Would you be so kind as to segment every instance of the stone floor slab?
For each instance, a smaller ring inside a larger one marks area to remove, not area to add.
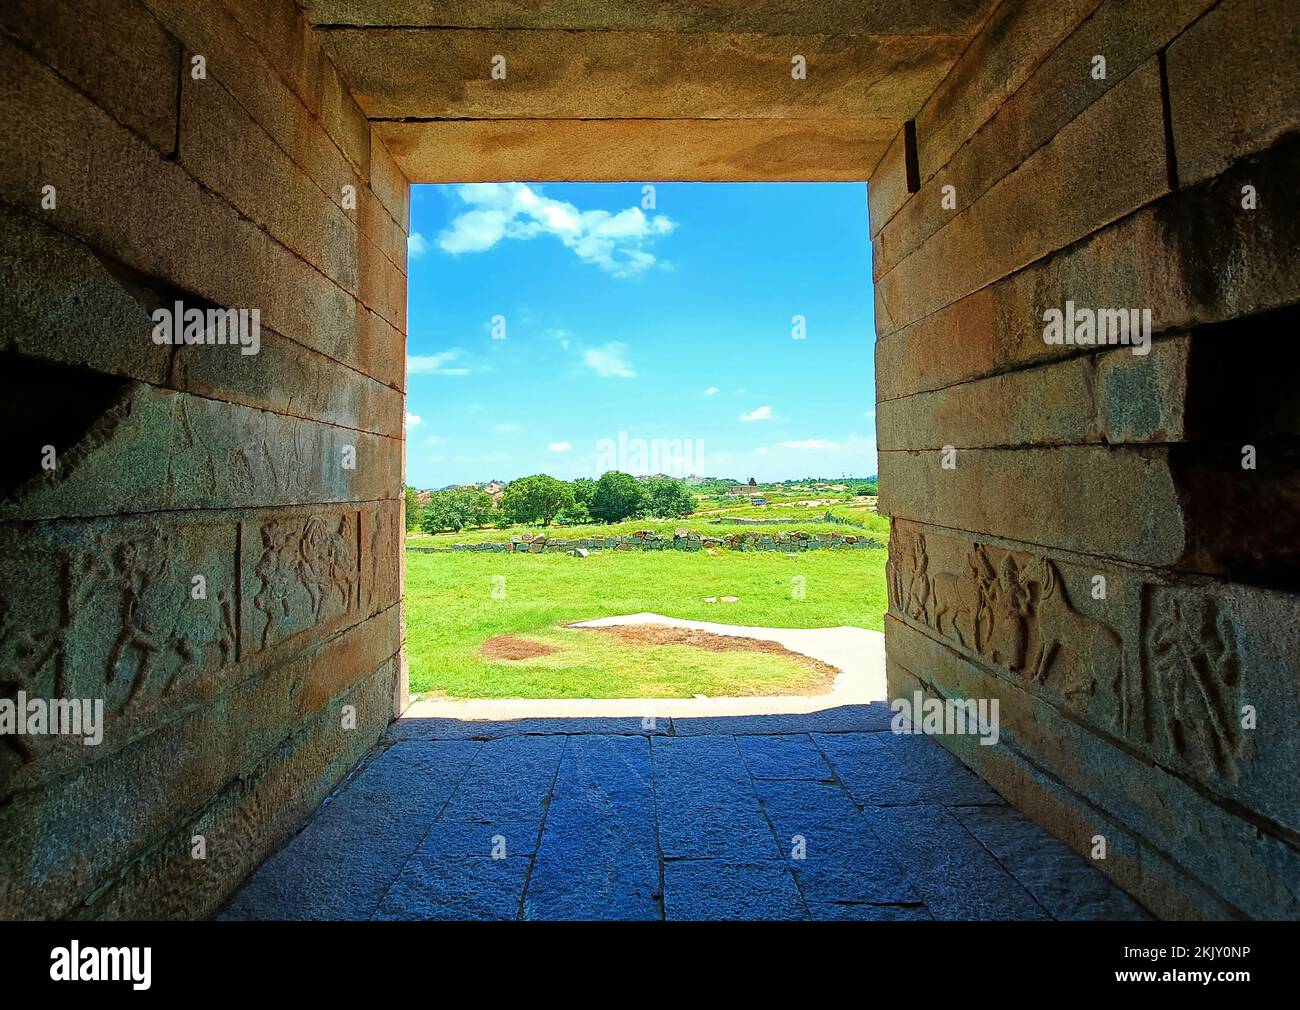
[[[839,778],[859,805],[901,805],[921,803],[958,804],[1003,804],[1002,798],[939,744],[924,735],[887,733],[817,734],[812,738],[830,762]]]
[[[922,905],[851,903],[809,903],[810,917],[815,921],[929,921],[933,918]]]
[[[951,812],[963,825],[1037,900],[1053,918],[1060,920],[1142,920],[1150,918],[1147,913],[1097,869],[1089,864],[1078,854],[1013,808],[1008,807],[951,807]]]
[[[805,898],[810,902],[917,902],[918,896],[890,851],[877,838],[845,791],[839,785],[800,780],[755,782],[762,805],[776,832],[788,867],[794,874]]]
[[[909,806],[867,808],[863,817],[895,858],[933,916],[938,919],[981,920],[1046,920],[1051,918],[1022,885],[942,806],[922,804]]]
[[[337,794],[297,836],[259,868],[220,915],[224,919],[369,919],[456,787],[481,745],[474,742],[400,742],[376,757],[347,787]]]
[[[833,777],[829,765],[807,734],[774,736],[736,736],[736,742],[751,776],[756,779],[809,779],[817,781],[830,781]]]
[[[562,758],[534,866],[524,898],[525,919],[661,919],[662,899],[649,740],[639,736],[576,736],[569,739]]]
[[[755,864],[733,864],[711,860],[667,861],[664,870],[664,910],[666,919],[698,921],[741,920],[774,921],[805,920],[810,916],[793,878],[778,861]]]
[[[750,778],[733,737],[657,738],[652,741],[655,795],[659,827],[659,843],[665,859],[717,859],[739,864],[779,858],[779,853]]]
[[[886,703],[877,703],[848,705],[805,713],[769,715],[688,717],[676,716],[673,720],[673,732],[678,736],[723,735],[763,735],[887,731],[894,715]]]
[[[446,853],[423,849],[411,859],[388,891],[373,918],[379,920],[514,920],[518,916],[530,860],[523,856],[503,858],[482,857],[463,859],[449,857]]]

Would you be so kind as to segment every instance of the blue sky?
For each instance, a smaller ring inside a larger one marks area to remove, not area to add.
[[[423,488],[546,472],[558,477],[597,476],[612,463],[635,472],[676,472],[765,481],[813,476],[865,476],[876,472],[872,347],[874,326],[865,184],[656,184],[649,197],[641,184],[508,184],[413,187],[409,265],[407,482]],[[795,337],[797,315],[805,320],[802,338]]]

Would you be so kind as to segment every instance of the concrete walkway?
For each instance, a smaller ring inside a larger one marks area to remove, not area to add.
[[[883,679],[853,657],[874,647],[848,629],[823,629],[840,635],[672,622],[713,631],[800,642],[799,651],[848,648],[844,663],[819,655],[850,673],[838,695],[811,699],[688,699],[676,701],[419,703],[390,728],[391,737],[282,850],[267,861],[232,899],[222,919],[1132,919],[1145,915],[1087,862],[1004,803],[988,786],[927,737],[890,733],[891,712],[883,702]],[[652,614],[619,620],[666,623]]]

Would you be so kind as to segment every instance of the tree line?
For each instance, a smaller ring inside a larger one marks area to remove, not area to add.
[[[546,527],[555,522],[571,525],[596,522],[611,523],[633,518],[678,518],[690,515],[698,505],[698,498],[683,480],[667,477],[638,478],[620,471],[608,471],[598,479],[581,478],[567,482],[545,474],[537,474],[512,480],[498,501],[479,487],[460,487],[430,492],[423,503],[414,488],[406,487],[406,527],[432,533],[493,525],[504,528],[515,524],[539,524]]]

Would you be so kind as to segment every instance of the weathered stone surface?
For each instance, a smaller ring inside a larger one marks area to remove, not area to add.
[[[926,243],[877,278],[877,296],[893,326],[903,325],[925,316],[1126,215],[1168,191],[1159,69],[1154,58],[1104,95],[1025,160],[1017,170],[994,185],[967,209],[957,214]],[[1142,136],[1129,158],[1117,159],[1112,155],[1113,136]]]
[[[880,511],[893,517],[923,521],[932,516],[946,526],[1150,564],[1176,566],[1183,560],[1195,531],[1188,530],[1166,450],[1162,447],[1110,449],[1099,445],[1017,450],[960,449],[954,469],[942,468],[940,451],[881,451],[880,456]]]
[[[1287,206],[1291,181],[1300,169],[1300,141],[1287,138],[1261,154],[1249,156],[1220,177],[1170,195],[1075,244],[902,329],[877,299],[877,369],[879,394],[883,399],[922,389],[932,389],[1008,367],[1077,350],[1043,343],[1043,311],[1048,308],[1062,309],[1069,298],[1078,306],[1151,308],[1155,334],[1246,316],[1291,304],[1300,298],[1300,227],[1292,215],[1239,211],[1242,185],[1255,185],[1261,208]]]
[[[1300,85],[1300,28],[1294,11],[1259,0],[1224,0],[1170,45],[1167,60],[1171,120],[1180,184],[1191,184],[1216,175],[1244,155],[1267,148],[1284,133],[1300,126],[1300,111],[1294,98]]]
[[[679,860],[667,862],[664,869],[664,915],[669,921],[725,921],[729,920],[766,921],[807,920],[808,912],[792,876],[779,862],[768,861],[752,864],[736,864],[711,860]]]
[[[182,84],[179,161],[189,173],[305,260],[353,295],[358,293],[360,246],[364,241],[351,214],[340,208],[341,192],[327,195],[226,90],[211,79],[195,81],[186,75]],[[292,111],[297,118],[307,119],[307,111],[299,106]],[[237,160],[228,155],[233,146],[245,155]],[[299,128],[296,132],[307,134],[311,131]]]
[[[853,0],[814,0],[796,5],[753,4],[734,0],[710,0],[706,4],[687,0],[671,0],[648,7],[638,0],[607,0],[598,4],[587,0],[565,0],[540,6],[517,0],[444,0],[435,8],[402,0],[310,0],[305,4],[308,20],[317,25],[424,26],[434,27],[617,30],[646,28],[690,32],[726,30],[775,33],[801,31],[853,34],[877,32],[921,35],[973,32],[989,5],[989,0],[885,0],[865,6]]]
[[[366,768],[354,782],[331,802],[283,849],[264,864],[220,915],[224,919],[366,919],[376,912],[479,746],[469,742],[395,743]]]
[[[908,880],[924,900],[928,910],[936,919],[1021,920],[1045,920],[1050,918],[1042,907],[944,807],[933,805],[868,808],[862,816],[903,867]]]
[[[816,781],[830,781],[831,771],[821,753],[806,734],[784,736],[738,736],[736,742],[750,774],[754,779],[810,779]]]
[[[411,118],[486,119],[714,119],[777,118],[902,120],[911,114],[940,80],[965,43],[963,36],[806,35],[663,33],[639,31],[592,33],[571,31],[329,28],[318,33],[369,117],[376,120]],[[792,60],[796,53],[806,59],[806,79],[792,79]],[[493,79],[493,61],[498,53],[507,59],[506,79]]]
[[[575,736],[569,739],[561,763],[524,905],[524,919],[660,919],[662,898],[655,830],[655,809],[649,741],[640,737]]]
[[[373,192],[403,233],[409,233],[409,182],[390,152],[388,146],[377,136],[373,136],[371,148],[372,152],[370,185]]]
[[[1210,791],[1290,826],[1300,823],[1300,784],[1287,774],[1290,761],[1285,729],[1300,718],[1300,699],[1290,658],[1300,647],[1293,594],[1205,580],[1187,585],[1120,567],[1066,556],[1046,557],[1028,546],[1010,550],[996,543],[980,543],[900,523],[895,527],[889,584],[891,612],[948,643],[969,658],[995,668],[1051,704]],[[1275,715],[1248,732],[1238,727],[1246,703]]]
[[[774,831],[787,867],[796,875],[802,895],[810,902],[908,902],[917,900],[898,863],[874,835],[841,785],[799,780],[756,781],[755,786]]]
[[[779,854],[750,779],[733,739],[724,735],[693,738],[659,737],[651,739],[655,794],[659,809],[659,846],[666,859],[722,860],[738,864],[777,858]]]
[[[356,303],[346,292],[194,181],[180,166],[166,159],[5,39],[0,69],[3,99],[0,109],[23,142],[19,155],[0,164],[0,191],[11,204],[35,208],[41,186],[50,182],[78,198],[61,200],[49,223],[84,240],[98,252],[227,308],[259,308],[263,325],[348,364],[356,360],[358,313]],[[196,255],[192,235],[203,235],[202,255]],[[62,142],[67,135],[80,138],[75,148]]]
[[[403,428],[403,398],[400,391],[263,327],[258,355],[218,354],[213,347],[198,345],[175,347],[170,384],[186,392],[208,398],[401,439]],[[146,341],[148,347],[166,352],[170,349]]]
[[[217,911],[237,883],[245,879],[303,818],[309,815],[333,786],[366,752],[392,715],[391,698],[398,671],[389,661],[337,698],[314,719],[298,726],[296,734],[267,756],[261,766],[247,776],[233,780],[203,812],[133,863],[110,886],[98,889],[93,901],[67,913],[74,918],[165,920],[207,918]],[[357,731],[341,739],[338,732],[343,704],[355,707]],[[197,859],[193,856],[196,834],[205,840],[208,858]]]
[[[511,921],[517,918],[530,863],[528,858],[475,858],[453,859],[441,852],[421,846],[403,869],[386,894],[372,918],[376,920],[433,921],[442,920]]]
[[[339,148],[364,179],[370,170],[371,151],[369,126],[362,112],[293,0],[223,0],[223,4],[271,62],[299,99],[323,126],[323,131]]]
[[[1212,882],[1219,901],[1255,917],[1293,917],[1300,906],[1292,882],[1300,878],[1300,854],[1279,838],[1275,828],[1266,832],[1262,818],[1244,819],[1236,808],[1223,807],[1181,778],[1078,724],[1008,679],[991,674],[891,616],[887,618],[893,659],[904,670],[924,669],[927,680],[948,697],[1000,699],[1001,747],[979,747],[968,737],[939,737],[976,770],[997,781],[989,767],[1003,758],[997,753],[1005,749],[1031,757],[1035,764],[1061,782],[1087,803],[1140,840],[1156,854],[1166,853],[1201,887]],[[1079,824],[1077,834],[1055,833],[1079,852],[1090,851],[1093,831]],[[1011,786],[1004,793],[1017,800],[1022,789]],[[1151,907],[1159,909],[1140,886],[1138,894]],[[1123,791],[1113,788],[1117,780],[1127,784]]]
[[[886,208],[879,203],[881,219],[873,209],[873,251],[876,256],[875,277],[883,274],[1029,158],[1031,154],[1110,89],[1117,86],[1212,4],[1207,0],[1106,0],[1033,70],[1032,74],[968,140],[955,150],[945,166],[926,166],[933,173],[886,228]],[[873,175],[871,189],[880,185],[886,190],[902,186],[902,161],[882,163]],[[1105,57],[1105,78],[1093,76],[1093,60],[1098,54]],[[943,198],[947,186],[951,186],[952,206],[945,206]],[[1141,143],[1159,144],[1158,136],[1141,137]],[[1137,143],[1140,135],[1134,130],[1126,134]]]
[[[934,174],[968,138],[972,136],[1079,23],[1099,6],[1100,0],[1027,0],[1021,3],[997,5],[945,79],[916,114],[918,159],[922,182]]]
[[[930,921],[934,918],[926,910],[923,904],[874,904],[858,902],[824,903],[810,901],[808,905],[813,921]]]
[[[118,120],[140,134],[161,153],[171,154],[176,144],[177,83],[180,77],[180,47],[142,6],[110,0],[79,0],[53,5],[34,0],[14,0],[0,9],[0,30],[22,41],[32,52],[94,98]]]
[[[193,708],[123,747],[110,737],[70,774],[16,794],[0,808],[0,832],[9,842],[0,855],[0,905],[6,917],[57,916],[89,895],[98,884],[124,869],[133,858],[179,827],[189,815],[202,810],[235,778],[251,776],[315,712],[336,702],[303,688],[312,664],[284,666],[265,678],[245,680],[205,706]],[[335,711],[332,748],[354,753],[358,735],[377,729],[374,722],[357,719],[356,728],[347,728]],[[335,675],[345,682],[365,679],[362,670],[340,662]],[[131,724],[123,722],[117,732],[131,739]]]
[[[940,746],[923,735],[887,733],[818,735],[813,738],[830,762],[839,779],[857,804],[887,806],[922,803],[953,804],[1003,804],[1003,800],[979,778],[968,771]]]
[[[531,825],[534,838],[545,814],[545,807],[567,741],[564,736],[509,736],[486,742],[478,749],[475,759],[439,818],[443,823],[456,821],[486,825],[512,823]],[[506,836],[507,852],[511,852],[510,837]]]
[[[160,384],[166,379],[169,349],[151,342],[153,323],[147,311],[104,266],[85,245],[54,230],[38,218],[0,207],[0,270],[8,280],[0,289],[0,323],[5,349],[69,365],[93,366],[102,371]]]
[[[562,120],[519,120],[376,122],[373,129],[393,155],[403,174],[413,182],[436,183],[502,181],[524,178],[539,181],[860,181],[867,178],[897,130],[897,123],[886,120]]]
[[[1020,370],[877,403],[877,438],[881,450],[997,447],[1035,445],[1116,444],[1183,441],[1186,437],[1185,414],[1191,337],[1182,335],[1152,343],[1149,354],[1135,355],[1130,347],[1120,347],[1031,369]]]
[[[164,509],[235,507],[306,502],[374,501],[400,485],[402,441],[131,383],[115,403],[63,456],[62,466],[21,486],[0,509],[0,519],[29,519],[70,515],[96,515]],[[239,354],[238,347],[205,347],[210,354]],[[347,448],[355,452],[355,468],[345,466]]]
[[[867,191],[869,214],[869,228],[873,237],[872,248],[873,262],[878,250],[874,237],[893,217],[909,198],[904,135],[900,129],[872,170]]]
[[[953,807],[950,812],[1031,894],[1056,920],[1142,920],[1150,917],[1093,866],[1088,865],[1080,856],[1015,810],[1005,806]]]

